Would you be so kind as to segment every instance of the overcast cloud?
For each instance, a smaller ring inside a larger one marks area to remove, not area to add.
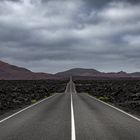
[[[140,71],[140,4],[138,0],[125,0],[123,1],[115,0],[43,0],[1,0],[0,3],[0,59],[13,64],[25,67],[33,71],[40,71],[53,73],[75,67],[94,68],[103,71],[118,71],[123,70],[129,72]]]

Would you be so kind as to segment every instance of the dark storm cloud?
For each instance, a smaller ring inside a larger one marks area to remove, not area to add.
[[[135,71],[139,70],[138,64],[140,47],[140,4],[138,0],[126,0],[122,1],[118,0],[72,0],[4,0],[0,2],[0,59],[7,61],[10,63],[26,67],[36,71],[44,71],[55,72],[74,67],[92,67],[104,71],[115,71],[123,69],[127,71]]]

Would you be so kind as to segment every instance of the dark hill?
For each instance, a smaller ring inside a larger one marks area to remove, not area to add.
[[[55,76],[66,77],[74,76],[89,77],[109,77],[113,78],[118,77],[130,77],[132,76],[127,73],[122,71],[116,73],[114,72],[106,73],[98,71],[94,69],[89,69],[77,68],[73,68],[75,69],[71,69],[63,72],[56,73]]]
[[[3,80],[27,80],[42,79],[46,79],[50,76],[52,75],[45,73],[35,73],[27,69],[20,67],[12,65],[9,64],[2,61],[0,61],[0,79]]]
[[[100,72],[94,69],[89,69],[77,68],[73,68],[75,69],[66,70],[68,71],[61,72],[54,74],[57,76],[67,77],[74,76],[93,76],[101,74],[100,73]]]

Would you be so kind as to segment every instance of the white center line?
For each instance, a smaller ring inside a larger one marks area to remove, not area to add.
[[[75,129],[75,125],[74,114],[73,103],[72,92],[71,94],[71,140],[76,140]]]

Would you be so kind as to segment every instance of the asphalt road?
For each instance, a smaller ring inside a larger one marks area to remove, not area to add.
[[[73,139],[80,140],[140,140],[140,121],[137,120],[119,111],[96,100],[90,97],[85,94],[76,93],[75,85],[71,80],[67,85],[65,93],[56,94],[56,95],[50,98],[45,100],[40,103],[25,110],[14,116],[0,123],[0,140],[75,140]],[[73,104],[73,110],[74,112],[73,116],[74,122],[71,116],[72,106]],[[72,128],[72,121],[74,126]],[[76,133],[72,133],[73,130]]]

